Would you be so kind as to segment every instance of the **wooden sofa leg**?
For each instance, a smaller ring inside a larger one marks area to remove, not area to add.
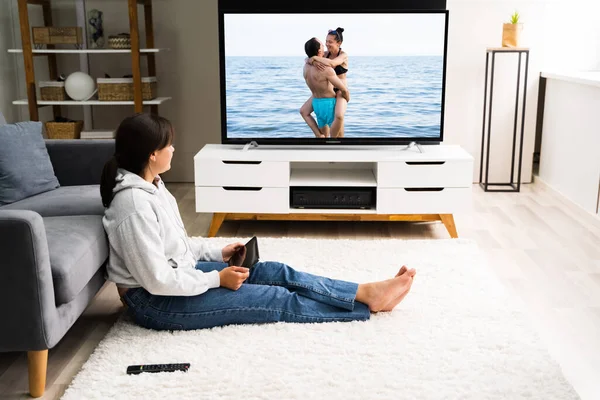
[[[48,355],[48,350],[34,351],[28,351],[28,361],[29,385],[30,395],[35,398],[41,397],[44,394],[46,382],[47,365]]]

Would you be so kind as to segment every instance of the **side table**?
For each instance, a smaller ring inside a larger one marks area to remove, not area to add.
[[[514,48],[502,47],[500,48],[487,48],[486,55],[486,66],[484,96],[480,173],[479,179],[480,185],[486,192],[520,192],[524,128],[529,54],[529,48]],[[516,88],[514,121],[513,132],[511,168],[510,178],[509,182],[489,182],[489,167],[492,112],[494,81],[495,58],[497,54],[510,54],[512,53],[518,53],[518,66]],[[521,65],[523,56],[525,56],[524,81],[523,88],[522,108],[520,126],[520,134],[518,154],[518,160],[516,157],[516,148],[517,142],[519,99],[522,70]],[[489,99],[487,95],[488,87],[488,72],[490,69],[490,55],[491,57],[491,70],[489,74]],[[516,183],[515,180],[515,167],[517,170]],[[486,119],[488,123],[486,135]],[[484,162],[485,164],[485,175],[484,172]],[[493,186],[497,188],[489,188]]]

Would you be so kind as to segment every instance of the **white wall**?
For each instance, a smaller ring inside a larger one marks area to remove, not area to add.
[[[527,94],[525,133],[522,171],[523,183],[531,180],[539,75],[541,69],[562,68],[585,69],[598,68],[600,40],[598,19],[600,6],[591,0],[550,0],[546,1],[524,0],[447,0],[450,16],[446,102],[445,143],[460,144],[476,158],[473,180],[478,181],[485,66],[485,48],[501,45],[502,25],[516,8],[520,12],[524,24],[523,45],[531,48]],[[172,169],[164,178],[171,181],[193,181],[193,155],[207,143],[220,143],[219,79],[218,50],[217,0],[154,0],[155,38],[157,47],[169,47],[172,51],[157,55],[159,95],[173,96],[173,100],[160,107],[160,113],[173,121],[176,128],[176,154]],[[508,180],[513,121],[516,60],[510,56],[497,60],[492,133],[492,151],[489,180]],[[98,8],[104,12],[105,36],[128,30],[127,2],[119,0],[87,0],[87,9]],[[117,76],[130,72],[130,59],[123,55],[89,56],[93,77],[103,76],[104,72]],[[127,107],[94,107],[94,121],[98,127],[114,128],[124,116],[133,111]],[[55,18],[65,24],[75,21],[74,3],[59,0]],[[78,69],[78,58],[63,56],[59,70],[68,72]],[[77,117],[82,111],[70,107],[68,116]]]
[[[542,65],[545,70],[600,70],[600,1],[594,0],[552,0],[547,2],[544,23],[544,32],[548,40],[544,41],[543,53],[544,57]]]
[[[566,68],[579,69],[593,69],[599,67],[600,28],[598,23],[599,7],[596,1],[589,0],[521,1],[493,0],[448,0],[450,19],[447,78],[446,121],[447,142],[460,144],[476,158],[474,180],[478,182],[479,176],[485,71],[485,47],[501,46],[502,23],[507,21],[514,10],[518,10],[524,25],[522,46],[530,49],[522,172],[522,182],[530,182],[532,175],[532,162],[534,147],[539,74],[542,69]],[[489,181],[500,181],[507,182],[510,178],[510,168],[516,84],[517,55],[503,55],[496,58],[496,77],[494,88],[493,116]]]

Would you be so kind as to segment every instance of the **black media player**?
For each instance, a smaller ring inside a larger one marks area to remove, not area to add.
[[[376,187],[290,187],[290,204],[291,208],[335,209],[368,209],[375,208],[376,200]]]

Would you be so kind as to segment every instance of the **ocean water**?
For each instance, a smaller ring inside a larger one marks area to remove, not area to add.
[[[360,138],[380,137],[385,138],[439,137],[440,131],[443,61],[443,56],[402,56],[398,57],[350,57],[347,81],[351,96],[345,116],[345,137]],[[227,130],[229,138],[282,138],[299,137],[314,138],[314,135],[299,113],[301,107],[311,94],[303,78],[304,57],[226,57]]]

